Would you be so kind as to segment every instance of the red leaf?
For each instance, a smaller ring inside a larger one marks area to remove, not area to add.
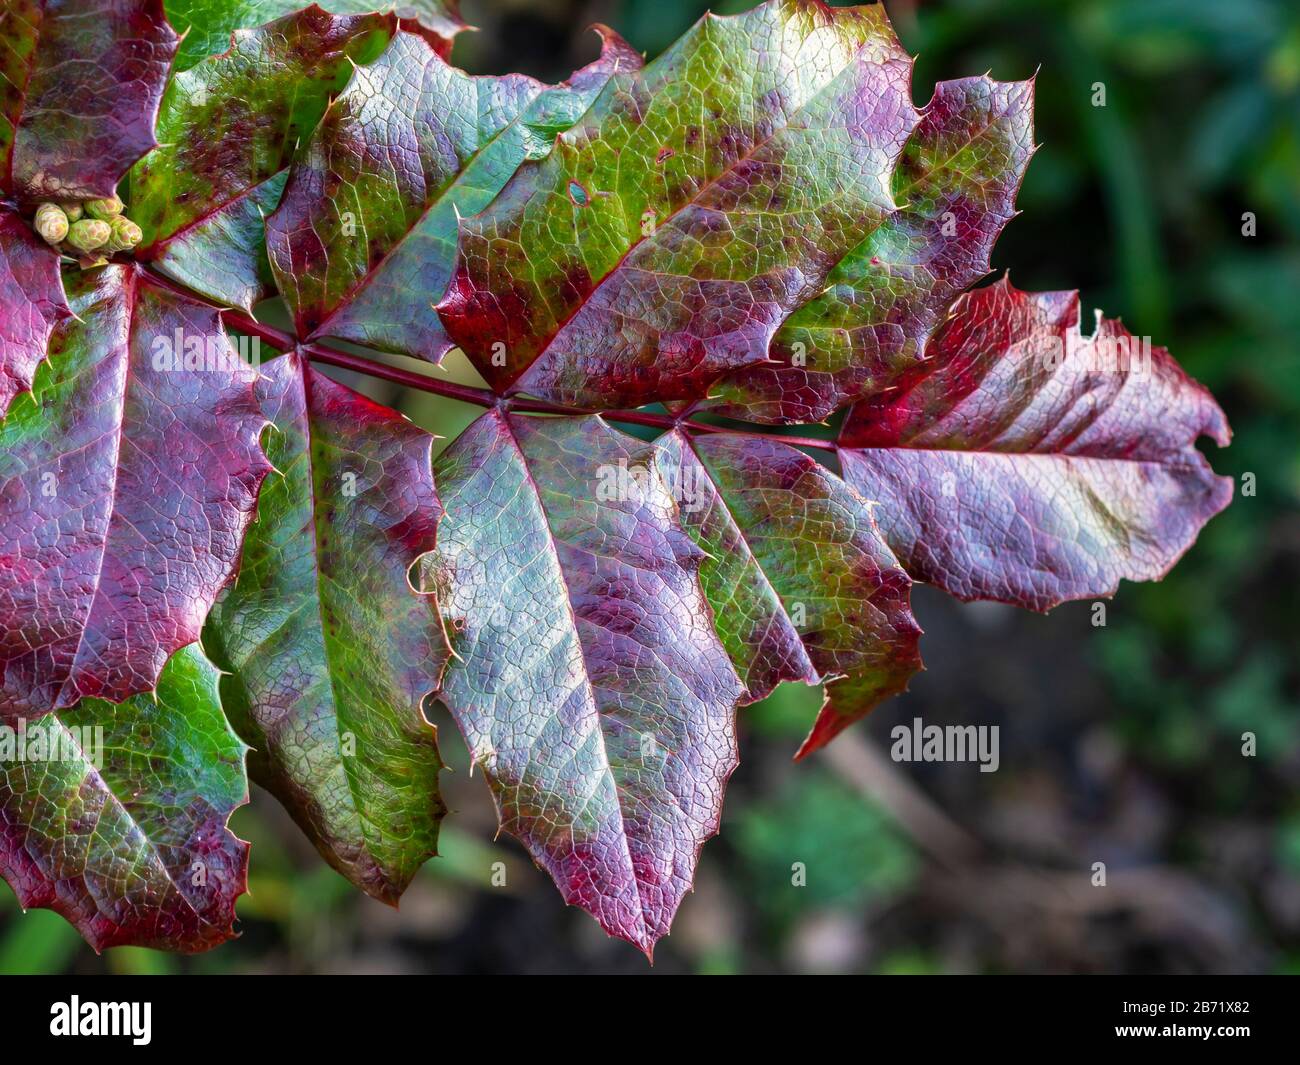
[[[1231,501],[1232,479],[1215,476],[1194,442],[1205,434],[1224,447],[1231,436],[1223,413],[1206,390],[1187,377],[1162,347],[1148,350],[1117,321],[1100,319],[1093,338],[1080,336],[1077,292],[1025,294],[1004,281],[964,296],[932,344],[933,372],[899,397],[882,396],[854,407],[843,429],[841,454],[846,478],[872,501],[884,536],[913,575],[963,599],[996,599],[1044,611],[1063,600],[1110,595],[1122,579],[1159,579],[1192,543],[1203,524]]]
[[[0,65],[0,163],[5,189],[23,201],[88,199],[112,196],[123,173],[155,144],[154,123],[179,38],[164,16],[162,0],[16,0],[0,12],[0,30],[6,45]]]
[[[444,292],[452,268],[459,216],[481,211],[525,158],[547,151],[556,132],[574,123],[617,70],[636,69],[641,58],[614,32],[597,26],[602,39],[602,56],[560,85],[550,87],[523,75],[473,77],[442,60],[425,35],[400,31],[375,63],[357,69],[349,85],[334,101],[290,173],[280,206],[267,222],[267,245],[271,264],[302,337],[333,336],[437,363],[451,344],[433,306]]]
[[[988,273],[990,249],[1013,214],[1013,199],[1032,152],[1033,81],[1005,83],[981,77],[939,83],[905,149],[892,183],[898,208],[835,266],[821,294],[794,312],[774,337],[769,354],[773,363],[739,370],[710,389],[716,400],[704,406],[732,418],[777,423],[818,422],[853,400],[892,390],[923,367],[927,340],[942,322],[954,297]]]
[[[0,716],[37,716],[92,695],[116,701],[152,688],[169,654],[195,640],[216,594],[231,577],[262,478],[269,467],[257,441],[265,421],[252,394],[257,374],[236,358],[213,309],[150,285],[132,267],[111,266],[79,275],[71,292],[72,318],[53,334],[49,367],[37,381],[32,402],[12,409],[0,432]],[[200,369],[168,369],[163,357],[172,351],[200,357]]]
[[[661,460],[683,522],[706,555],[700,570],[702,589],[712,608],[714,624],[746,688],[745,702],[761,699],[780,681],[826,682],[825,704],[798,757],[808,754],[884,700],[904,690],[921,664],[917,646],[921,631],[910,610],[910,581],[879,534],[868,503],[824,466],[796,449],[775,440],[722,433],[691,438],[681,429],[662,438]]]
[[[671,494],[656,469],[655,447],[614,431],[598,418],[541,419],[493,413],[482,416],[436,462],[437,482],[447,510],[439,529],[439,577],[447,590],[440,598],[456,653],[441,692],[496,798],[502,827],[522,840],[569,901],[591,912],[607,931],[652,952],[691,884],[699,848],[718,828],[724,787],[738,760],[733,716],[741,686],[712,628],[697,576],[701,556],[679,524]],[[644,487],[621,498],[598,490],[607,470],[635,469]]]
[[[333,381],[292,352],[267,363],[258,394],[275,431],[267,433],[267,452],[278,472],[262,488],[256,521],[247,532],[238,580],[217,602],[204,630],[204,645],[229,673],[221,687],[227,717],[254,750],[248,762],[253,778],[281,801],[330,864],[363,890],[393,906],[436,845],[444,805],[439,794],[436,731],[422,714],[422,699],[437,687],[448,658],[447,645],[433,601],[412,591],[407,573],[417,558],[434,547],[436,524],[442,512],[429,466],[434,438],[395,412]]]
[[[16,395],[30,390],[35,372],[45,357],[50,334],[56,325],[69,315],[61,279],[59,254],[36,235],[29,222],[7,207],[0,205],[0,418],[4,417]]]

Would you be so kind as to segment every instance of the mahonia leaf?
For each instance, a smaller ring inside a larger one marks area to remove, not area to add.
[[[916,646],[921,632],[909,609],[910,580],[877,532],[869,504],[825,467],[793,447],[772,440],[734,434],[691,436],[678,429],[661,438],[660,462],[685,526],[706,555],[699,574],[720,637],[746,687],[745,702],[763,698],[781,681],[826,682],[825,704],[799,756],[816,749],[887,697],[904,690],[911,675],[922,667]]]
[[[172,24],[185,33],[174,65],[177,71],[188,70],[203,59],[229,49],[233,32],[271,22],[303,7],[302,0],[165,0],[166,13]],[[326,0],[320,5],[325,11],[340,15],[362,15],[378,11],[391,12],[404,19],[412,20],[424,28],[444,58],[449,56],[454,37],[467,28],[460,16],[455,0],[352,0]]]
[[[290,353],[262,367],[267,379],[259,386],[263,411],[277,431],[268,435],[267,454],[281,475],[269,477],[247,536],[238,581],[217,602],[203,636],[217,663],[234,672],[221,685],[227,710],[240,735],[255,749],[249,759],[252,777],[280,799],[331,865],[367,893],[394,904],[420,865],[435,852],[443,806],[438,789],[439,758],[435,730],[421,714],[421,699],[437,687],[448,653],[436,608],[408,584],[407,570],[433,545],[440,509],[430,467],[433,437],[390,410],[330,380]]]
[[[145,233],[136,258],[156,261],[161,272],[218,301],[248,309],[270,293],[265,265],[263,216],[275,207],[293,152],[318,124],[332,96],[345,86],[356,64],[374,61],[397,28],[395,16],[371,15],[335,17],[315,5],[254,30],[237,32],[229,50],[173,77],[164,95],[157,124],[160,146],[137,164],[131,175],[131,217]]]
[[[455,255],[458,216],[482,209],[524,160],[549,150],[556,135],[571,125],[615,72],[639,67],[640,57],[613,32],[598,26],[603,42],[601,57],[560,86],[548,87],[523,75],[472,77],[445,62],[423,36],[401,31],[376,63],[360,70],[335,102],[292,171],[280,208],[268,222],[267,237],[271,264],[303,337],[331,336],[435,362],[451,346],[433,305],[444,291]]]
[[[866,497],[878,502],[876,516],[883,534],[913,576],[963,599],[995,599],[1043,611],[1065,600],[1110,595],[1120,579],[1147,580],[1160,578],[1190,545],[1204,523],[1231,501],[1232,479],[1215,476],[1194,442],[1205,434],[1224,447],[1231,436],[1223,413],[1206,390],[1187,377],[1165,350],[1134,338],[1118,321],[1101,319],[1092,338],[1080,336],[1077,292],[1024,293],[1005,280],[963,296],[932,343],[932,372],[905,392],[862,402],[853,408],[843,430],[840,451],[845,477]]]
[[[114,265],[80,274],[70,284],[71,317],[56,330],[30,399],[15,403],[0,431],[0,718],[41,715],[91,696],[117,701],[152,688],[170,653],[197,639],[207,609],[236,566],[242,536],[268,465],[257,442],[264,421],[253,393],[256,372],[242,363],[231,347],[214,309],[151,285],[135,267]],[[194,369],[173,368],[172,355],[193,360]]]
[[[44,359],[51,332],[69,313],[62,284],[58,254],[34,233],[29,222],[7,206],[0,205],[0,418],[4,417],[16,395],[30,390],[37,368]]]
[[[790,312],[817,294],[833,266],[891,211],[890,175],[918,116],[908,97],[911,66],[880,7],[831,8],[816,0],[772,0],[745,14],[723,18],[710,15],[642,72],[617,75],[577,126],[560,136],[545,159],[524,165],[485,212],[462,223],[456,268],[438,310],[449,332],[492,386],[582,407],[633,406],[649,401],[700,398],[720,373],[765,359],[772,336]]]
[[[95,950],[130,945],[192,953],[207,950],[233,937],[236,899],[246,890],[248,846],[226,828],[231,813],[248,800],[243,746],[221,714],[217,671],[193,645],[177,652],[160,673],[156,694],[137,695],[119,704],[91,698],[23,726],[0,730],[0,873],[15,891],[22,908],[50,908],[71,922]]]
[[[825,291],[796,311],[774,337],[769,355],[774,364],[749,367],[726,378],[711,390],[717,400],[704,406],[729,417],[762,422],[817,422],[852,400],[894,388],[923,362],[926,342],[941,323],[954,297],[988,273],[991,247],[1013,214],[1014,197],[1032,153],[1032,82],[1003,83],[980,77],[939,83],[905,149],[893,179],[893,196],[900,206],[839,263],[826,280]]]
[[[657,468],[655,447],[610,429],[599,417],[542,419],[491,412],[479,419],[434,463],[445,508],[436,555],[446,590],[440,598],[456,650],[441,693],[492,788],[503,828],[521,839],[568,900],[591,912],[607,931],[651,952],[692,881],[699,848],[717,830],[724,787],[738,760],[733,716],[741,686],[713,629],[697,578],[701,555],[679,523],[673,498]],[[627,495],[599,490],[611,471],[634,470],[643,487]]]
[[[0,61],[0,173],[5,174],[5,188],[27,204],[40,199],[71,200],[112,196],[123,173],[155,144],[154,123],[178,39],[165,17],[161,0],[8,0],[0,12],[0,32],[5,44]]]

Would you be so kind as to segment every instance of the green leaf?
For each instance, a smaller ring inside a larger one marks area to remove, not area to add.
[[[437,687],[448,653],[435,606],[411,588],[406,571],[433,546],[440,509],[430,467],[433,438],[395,413],[328,379],[291,353],[265,365],[260,401],[275,430],[268,439],[267,454],[280,473],[265,485],[245,546],[238,582],[217,602],[204,634],[217,662],[232,672],[221,686],[232,721],[254,750],[249,762],[253,778],[279,798],[331,865],[366,892],[393,905],[421,864],[436,851],[439,822],[445,810],[439,795],[436,731],[421,714],[422,698]]]
[[[731,434],[706,434],[693,438],[678,429],[661,438],[660,464],[685,525],[705,555],[699,575],[718,633],[746,687],[745,702],[758,701],[784,680],[826,684],[824,705],[799,757],[817,749],[886,698],[904,690],[910,677],[922,667],[916,645],[921,631],[909,609],[910,580],[878,533],[869,504],[842,480],[804,453],[774,440]]]
[[[235,899],[246,890],[247,846],[225,827],[233,810],[248,800],[243,747],[223,717],[218,697],[218,672],[193,645],[176,653],[160,674],[156,693],[138,695],[120,704],[90,699],[34,722],[0,728],[0,872],[25,908],[51,908],[72,923],[96,950],[132,944],[191,953],[209,949],[234,936]]]
[[[765,360],[773,334],[790,313],[819,293],[831,268],[896,208],[890,192],[892,171],[918,116],[909,99],[911,62],[892,32],[882,7],[831,8],[816,0],[774,0],[740,16],[705,18],[645,70],[616,76],[579,124],[561,136],[545,159],[523,166],[490,207],[462,224],[457,267],[438,310],[449,332],[493,386],[587,409],[699,397],[723,372]]]
[[[270,293],[264,256],[264,215],[275,207],[292,154],[317,125],[333,95],[345,86],[356,64],[374,61],[394,32],[398,21],[392,16],[335,17],[314,6],[253,30],[237,33],[230,49],[172,77],[163,98],[156,131],[161,144],[132,170],[130,216],[145,232],[136,258],[156,261],[161,272],[216,300],[247,309]]]
[[[280,207],[268,224],[268,251],[277,278],[303,337],[333,336],[436,363],[451,345],[433,306],[445,289],[455,255],[459,217],[481,211],[524,160],[548,153],[557,134],[571,126],[615,72],[639,67],[640,57],[612,32],[597,26],[602,38],[602,56],[561,85],[549,87],[522,75],[471,77],[442,60],[424,36],[401,31],[376,63],[359,71],[335,103],[294,167]]]
[[[438,576],[447,590],[440,599],[456,651],[441,693],[493,791],[503,828],[523,841],[569,902],[584,907],[610,932],[651,952],[691,884],[699,847],[717,831],[723,791],[737,760],[734,709],[741,688],[712,627],[696,574],[702,557],[681,527],[669,489],[657,472],[654,447],[612,430],[600,418],[538,419],[491,412],[479,419],[435,463],[447,511],[439,531]],[[642,487],[634,492],[602,491],[621,470],[633,470]]]
[[[924,364],[926,345],[956,295],[988,273],[991,247],[1013,214],[1013,200],[1031,155],[1033,82],[1003,83],[982,77],[939,83],[893,174],[893,195],[899,206],[841,260],[827,278],[824,291],[794,312],[772,339],[769,364],[746,368],[723,379],[711,391],[716,400],[703,406],[730,417],[759,422],[819,422],[850,401],[892,389]]]
[[[187,71],[206,57],[226,51],[231,45],[231,34],[279,19],[303,8],[302,0],[165,0],[166,13],[172,24],[185,35],[177,55],[175,67],[177,72]],[[395,3],[378,0],[327,0],[322,4],[312,4],[311,9],[342,15],[361,15],[377,11],[394,13],[400,17],[415,20],[428,31],[428,36],[444,57],[449,56],[453,38],[467,27],[460,17],[456,0],[399,0]]]

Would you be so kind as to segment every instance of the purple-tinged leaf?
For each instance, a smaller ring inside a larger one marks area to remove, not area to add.
[[[277,470],[260,492],[257,521],[248,529],[238,581],[219,599],[204,630],[204,641],[218,663],[232,673],[221,682],[226,710],[238,732],[254,749],[249,761],[252,777],[278,797],[331,865],[368,894],[394,905],[421,864],[436,851],[439,822],[445,810],[439,795],[436,731],[421,714],[422,698],[437,687],[449,654],[434,603],[412,591],[407,572],[419,556],[433,548],[440,509],[430,467],[433,437],[390,410],[330,380],[290,353],[263,366],[266,379],[259,387],[262,409],[276,431],[268,434],[267,455]]]
[[[172,78],[163,97],[156,129],[161,144],[132,170],[130,216],[145,232],[136,258],[156,260],[162,272],[210,298],[247,309],[270,294],[264,252],[264,214],[274,207],[293,153],[317,126],[332,97],[350,80],[355,64],[374,61],[397,28],[397,18],[391,15],[333,16],[314,5],[258,28],[236,33],[229,49]]]
[[[77,275],[69,294],[74,315],[51,338],[49,364],[38,374],[31,401],[15,404],[0,430],[0,719],[38,716],[93,696],[116,701],[153,688],[164,662],[175,650],[195,640],[215,596],[230,578],[267,464],[257,439],[265,423],[252,392],[258,374],[238,360],[213,309],[152,286],[131,266],[110,266]],[[171,368],[171,355],[193,360],[194,369]]]
[[[360,69],[330,109],[291,173],[281,205],[267,225],[268,250],[273,269],[303,337],[333,336],[436,363],[451,345],[433,306],[444,292],[455,256],[458,217],[482,210],[523,161],[549,150],[557,134],[571,126],[615,72],[639,67],[640,57],[613,32],[598,26],[603,42],[601,57],[560,86],[549,87],[523,75],[472,77],[446,63],[423,35],[401,31],[376,63]]]
[[[769,355],[775,364],[747,368],[729,376],[711,390],[717,401],[704,405],[722,415],[758,422],[817,422],[855,399],[896,388],[909,375],[924,369],[925,343],[942,322],[954,297],[988,273],[991,248],[1013,213],[1014,196],[1032,153],[1032,82],[1003,83],[980,77],[939,83],[907,145],[893,177],[893,196],[900,206],[834,268],[819,296],[797,310],[775,335]]]
[[[163,13],[162,0],[8,0],[0,11],[0,34],[6,46],[0,50],[0,172],[4,190],[29,204],[41,199],[70,200],[112,196],[122,175],[155,144],[154,123],[178,39]]]
[[[486,211],[463,222],[456,268],[439,310],[451,336],[493,386],[583,407],[635,406],[648,401],[702,398],[708,385],[725,371],[764,360],[773,335],[789,313],[820,292],[829,270],[894,208],[889,177],[918,116],[908,97],[911,66],[880,7],[831,8],[816,0],[771,0],[749,12],[725,19],[709,15],[643,71],[615,76],[578,126],[560,136],[545,159],[524,165]]]
[[[814,459],[776,440],[729,434],[690,436],[677,429],[661,439],[660,463],[685,525],[705,555],[699,575],[719,635],[746,687],[745,702],[761,699],[780,681],[826,682],[825,704],[799,756],[815,750],[885,699],[905,689],[909,679],[921,666],[917,646],[920,630],[909,609],[910,580],[878,533],[870,507],[855,491]]]
[[[1077,292],[1023,293],[1004,280],[964,296],[932,343],[933,372],[900,396],[882,396],[854,407],[841,435],[841,456],[846,479],[873,502],[883,534],[911,574],[963,599],[995,599],[1043,611],[1065,600],[1110,595],[1121,579],[1158,580],[1192,543],[1203,524],[1231,500],[1231,479],[1216,476],[1194,442],[1205,434],[1224,447],[1231,438],[1225,416],[1206,390],[1187,377],[1165,350],[1133,337],[1118,321],[1101,319],[1092,338],[1080,336]]]
[[[194,646],[177,651],[161,672],[156,693],[137,695],[119,705],[94,698],[20,726],[0,727],[0,872],[25,908],[50,908],[65,917],[96,950],[128,945],[192,953],[207,950],[233,937],[236,899],[246,890],[248,846],[227,829],[229,816],[248,799],[243,746],[224,719],[218,697],[218,673]]]
[[[0,205],[0,418],[4,417],[16,395],[30,390],[37,368],[45,358],[51,331],[69,315],[61,279],[59,254],[33,232],[30,222],[6,206]]]
[[[440,599],[456,651],[441,694],[465,736],[474,764],[482,767],[496,799],[502,827],[522,840],[569,901],[591,912],[607,931],[651,952],[691,884],[699,848],[717,830],[724,787],[738,760],[733,715],[742,688],[714,632],[699,584],[700,553],[681,526],[670,491],[657,470],[655,447],[614,431],[598,418],[538,419],[492,412],[479,419],[435,462],[446,512],[439,530],[438,578],[446,590]],[[617,491],[618,471],[632,471],[638,490]]]
[[[165,0],[166,13],[173,26],[184,34],[177,56],[174,69],[178,72],[186,71],[208,56],[226,51],[230,45],[232,32],[259,26],[291,14],[304,6],[303,0]],[[455,0],[400,0],[396,3],[377,0],[324,0],[319,4],[324,10],[336,15],[364,15],[379,10],[419,24],[444,58],[449,57],[454,38],[468,27],[461,18]]]

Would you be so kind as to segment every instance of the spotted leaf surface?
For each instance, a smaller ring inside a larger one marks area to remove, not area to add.
[[[877,532],[869,504],[831,471],[796,449],[775,441],[729,434],[702,434],[693,438],[678,429],[661,439],[660,464],[687,528],[705,555],[699,575],[718,633],[746,687],[746,701],[761,699],[782,681],[827,682],[825,704],[801,754],[814,750],[884,699],[903,690],[920,665],[917,646],[920,630],[908,606],[911,582]]]
[[[492,385],[568,404],[618,406],[702,396],[707,385],[725,371],[764,360],[773,334],[790,312],[816,295],[837,261],[894,209],[889,178],[917,117],[909,97],[910,60],[897,42],[881,7],[831,8],[813,0],[773,0],[741,16],[708,16],[643,71],[616,75],[580,123],[559,137],[546,158],[522,167],[490,207],[462,224],[456,269],[439,309],[450,333]]]
[[[464,433],[435,463],[445,508],[437,556],[448,589],[442,600],[456,652],[441,693],[491,786],[504,828],[525,842],[536,861],[552,875],[566,900],[591,912],[608,932],[652,951],[691,884],[699,847],[717,830],[724,787],[737,762],[734,714],[741,687],[712,626],[697,574],[703,557],[681,526],[669,488],[657,469],[654,447],[612,430],[600,418],[538,419],[490,412]]]
[[[130,214],[145,233],[137,258],[155,260],[162,272],[210,298],[247,309],[270,293],[264,249],[264,215],[274,208],[294,151],[314,130],[333,95],[345,86],[356,64],[374,61],[397,27],[394,15],[332,16],[315,5],[254,30],[238,32],[228,49],[173,77],[164,95],[157,125],[161,145],[132,169]]]
[[[72,317],[57,328],[31,398],[14,405],[0,431],[0,718],[36,717],[93,696],[117,701],[152,688],[164,663],[175,650],[195,640],[215,595],[231,577],[267,464],[257,440],[264,423],[252,390],[257,374],[238,359],[211,308],[149,285],[132,266],[110,266],[82,273],[68,283]],[[194,368],[172,368],[172,354],[188,359]]]
[[[304,7],[302,0],[165,0],[166,13],[173,26],[184,34],[175,63],[176,71],[186,71],[206,57],[226,51],[231,45],[231,33],[261,26],[295,12]],[[449,56],[454,37],[466,28],[454,0],[400,0],[396,3],[383,3],[378,0],[325,0],[317,7],[336,15],[362,15],[376,12],[391,13],[414,22],[423,28],[444,57]]]
[[[193,645],[176,653],[160,673],[156,694],[137,695],[120,704],[92,699],[0,733],[0,873],[14,890],[22,907],[53,909],[73,924],[96,950],[127,945],[193,953],[214,947],[234,936],[235,900],[246,890],[248,846],[226,828],[231,812],[248,800],[243,747],[221,713],[216,670]]]
[[[11,209],[0,204],[0,419],[7,412],[16,395],[29,391],[37,368],[44,359],[51,331],[68,313],[60,273],[58,253],[33,233],[30,222]]]
[[[423,35],[401,31],[376,64],[359,70],[325,118],[289,178],[282,204],[267,226],[271,264],[303,336],[327,335],[436,362],[450,345],[434,306],[446,287],[455,254],[458,217],[482,210],[523,161],[549,151],[556,135],[573,124],[615,72],[639,67],[640,59],[618,36],[600,26],[603,43],[601,57],[560,86],[549,87],[525,76],[473,77],[446,63]]]
[[[841,454],[845,476],[864,496],[879,503],[875,512],[886,539],[913,575],[963,599],[988,598],[1044,610],[1064,600],[1109,595],[1121,579],[1159,579],[1231,497],[1231,479],[1216,476],[1194,443],[1202,434],[1225,446],[1231,437],[1225,417],[1207,391],[1186,376],[1164,349],[1145,346],[1117,321],[1100,319],[1093,337],[1080,334],[1077,292],[1023,293],[1004,280],[965,296],[934,341],[934,372],[903,394],[856,405],[843,430]]]
[[[857,398],[884,392],[924,369],[925,344],[943,320],[955,296],[988,273],[991,247],[1013,214],[1013,199],[1032,153],[1032,82],[1004,83],[981,77],[939,83],[893,174],[893,194],[898,206],[834,267],[821,293],[796,311],[775,335],[769,352],[772,364],[746,368],[726,378],[711,390],[717,398],[707,406],[726,416],[760,422],[817,422]]]
[[[420,865],[436,851],[438,828],[444,809],[438,790],[439,757],[434,729],[421,714],[422,698],[438,686],[448,649],[431,599],[413,592],[406,572],[434,543],[440,507],[430,469],[432,437],[398,415],[320,374],[292,354],[266,364],[260,394],[263,411],[276,430],[268,435],[267,454],[280,474],[269,477],[246,541],[238,581],[219,601],[205,630],[205,645],[230,674],[222,682],[224,701],[237,730],[253,748],[249,766],[254,778],[281,800],[331,865],[369,894],[394,904]]]
[[[178,39],[165,17],[161,0],[6,0],[0,10],[0,118],[0,166],[7,190],[22,201],[83,199],[112,196],[121,177],[137,159],[155,145],[154,123]]]

